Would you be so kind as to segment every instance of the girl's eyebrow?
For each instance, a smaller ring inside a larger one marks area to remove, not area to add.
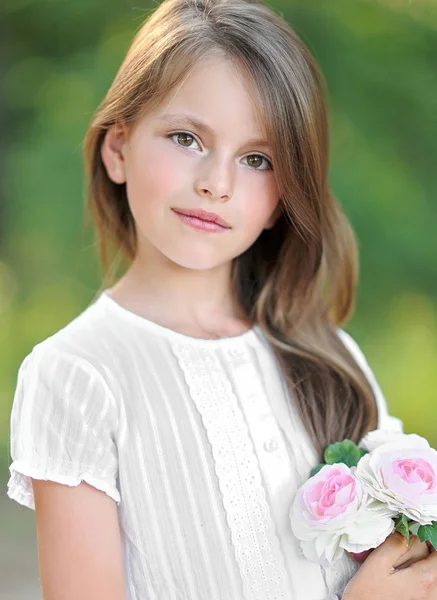
[[[172,114],[164,114],[160,116],[160,119],[172,125],[177,126],[183,123],[199,130],[213,137],[217,136],[216,131],[207,124],[201,121],[197,118],[193,116],[180,113],[176,113]],[[261,147],[266,149],[270,149],[270,145],[267,140],[260,138],[258,139],[252,139],[247,141],[245,145],[248,146],[252,146]]]

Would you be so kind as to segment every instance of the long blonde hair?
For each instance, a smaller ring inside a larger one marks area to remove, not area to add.
[[[136,233],[126,194],[126,186],[113,183],[108,176],[100,155],[102,142],[109,127],[119,121],[133,123],[158,104],[185,78],[196,61],[213,52],[219,52],[234,61],[252,79],[267,138],[271,142],[273,163],[280,192],[282,214],[272,230],[264,230],[252,246],[233,261],[232,278],[235,293],[247,318],[260,326],[271,343],[283,369],[292,400],[298,407],[304,424],[319,454],[327,444],[348,437],[356,441],[376,425],[376,401],[368,381],[340,339],[337,330],[352,314],[358,273],[357,246],[351,226],[330,190],[328,182],[329,131],[324,80],[312,55],[285,20],[259,0],[164,0],[149,16],[135,36],[110,88],[89,125],[84,144],[85,166],[89,181],[88,209],[95,225],[101,259],[107,279],[111,283],[110,256],[132,262],[136,252]]]

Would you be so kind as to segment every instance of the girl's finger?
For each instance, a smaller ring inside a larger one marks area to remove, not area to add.
[[[417,536],[411,536],[410,543],[410,547],[408,551],[393,565],[396,570],[408,567],[414,563],[425,558],[429,555],[430,551],[427,544],[425,542],[421,542]]]

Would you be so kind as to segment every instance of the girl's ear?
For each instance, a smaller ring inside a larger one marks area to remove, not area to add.
[[[127,129],[125,123],[117,123],[109,127],[105,135],[101,148],[101,157],[106,169],[108,176],[114,183],[121,184],[126,182],[125,155],[125,143],[127,140]]]
[[[275,209],[264,227],[264,229],[270,229],[274,226],[281,215],[282,213],[282,204],[280,199]]]

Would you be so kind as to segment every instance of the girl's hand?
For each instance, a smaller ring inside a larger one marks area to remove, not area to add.
[[[417,536],[411,536],[411,542],[410,547],[400,558],[393,566],[397,570],[409,567],[411,565],[420,560],[422,560],[428,557],[430,553],[430,549],[427,542],[421,542]],[[405,537],[403,542],[406,544]]]
[[[411,536],[411,540],[410,547],[394,566],[397,569],[404,568],[414,563],[427,557],[433,549],[428,542],[421,542],[417,536]],[[371,549],[358,554],[350,553],[350,554],[358,563],[363,563],[374,550],[375,549]]]
[[[437,552],[431,552],[427,543],[422,543],[414,535],[409,549],[406,545],[405,538],[398,533],[394,533],[388,537],[385,542],[371,553],[347,586],[343,596],[343,600],[437,600]]]

